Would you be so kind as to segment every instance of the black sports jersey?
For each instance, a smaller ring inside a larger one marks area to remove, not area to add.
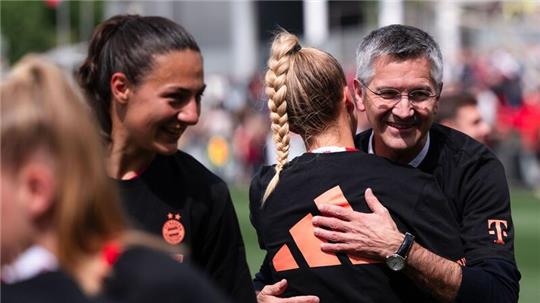
[[[2,284],[1,301],[7,303],[33,303],[37,302],[52,303],[144,303],[148,302],[173,303],[226,302],[221,293],[216,290],[204,279],[200,273],[193,270],[189,265],[176,262],[168,256],[160,252],[140,246],[136,246],[128,249],[120,255],[107,276],[98,295],[90,296],[84,294],[78,284],[68,275],[61,271],[45,272],[27,280],[11,284]]]
[[[389,211],[401,232],[411,232],[418,243],[449,259],[457,261],[464,256],[455,218],[451,215],[443,195],[432,177],[413,168],[392,163],[387,160],[359,152],[321,153],[306,153],[287,164],[281,173],[278,185],[261,208],[261,200],[267,185],[274,174],[274,168],[266,165],[253,179],[250,189],[250,206],[252,223],[257,232],[260,245],[267,253],[261,272],[256,279],[264,279],[263,284],[272,284],[285,277],[288,281],[288,287],[283,297],[302,295],[316,295],[324,302],[430,302],[434,300],[427,292],[415,286],[404,273],[392,271],[383,263],[367,259],[357,259],[348,256],[323,253],[320,249],[320,240],[313,235],[312,216],[318,214],[316,203],[330,203],[352,208],[361,212],[371,212],[363,197],[366,188],[370,187],[381,202]]]
[[[187,264],[178,263],[168,256],[160,252],[141,246],[136,246],[128,249],[122,253],[114,264],[111,272],[104,282],[102,294],[93,300],[97,303],[144,303],[148,302],[171,303],[179,303],[184,302],[188,303],[213,302],[220,303],[225,301],[221,293],[216,290],[204,279],[200,273],[195,271]]]
[[[139,177],[129,180],[119,180],[123,205],[135,227],[160,236],[171,245],[185,245],[192,252],[187,256],[177,256],[178,259],[191,261],[209,275],[218,286],[236,302],[255,302],[256,300],[245,256],[245,251],[235,211],[226,184],[191,156],[181,151],[171,156],[157,155],[148,168]]]
[[[476,302],[479,298],[486,302],[516,302],[518,297],[520,275],[514,260],[514,231],[511,214],[509,192],[503,166],[489,148],[462,133],[434,123],[430,130],[430,145],[427,155],[417,168],[434,176],[447,198],[450,210],[457,219],[460,229],[460,234],[465,248],[466,266],[463,270],[463,278],[456,302]],[[367,152],[371,131],[368,130],[356,136],[356,146]]]
[[[63,272],[59,271],[53,271],[51,272],[45,272],[26,280],[10,284],[2,283],[0,292],[1,296],[1,302],[6,303],[36,303],[34,302],[49,303],[67,302],[74,303],[88,303],[92,301],[85,295],[74,280],[69,276]]]

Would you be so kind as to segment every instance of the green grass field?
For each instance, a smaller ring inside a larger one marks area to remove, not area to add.
[[[533,303],[540,302],[540,206],[540,199],[534,197],[532,193],[527,191],[515,189],[511,191],[512,199],[512,213],[516,232],[515,251],[518,266],[522,276],[520,284],[521,288],[520,293],[520,303]]]
[[[531,192],[519,189],[512,189],[511,193],[512,197],[512,212],[516,232],[515,249],[517,263],[522,275],[520,297],[519,303],[535,303],[540,302],[540,200],[534,196]],[[255,232],[249,221],[248,196],[247,187],[232,187],[231,192],[239,219],[246,247],[248,263],[253,274],[257,272],[263,258],[263,253],[259,248]]]

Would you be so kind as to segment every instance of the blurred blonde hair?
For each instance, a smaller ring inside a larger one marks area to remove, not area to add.
[[[74,272],[78,263],[83,257],[97,252],[109,241],[116,239],[125,229],[125,222],[120,208],[118,195],[112,182],[106,175],[103,152],[95,121],[91,117],[91,112],[84,104],[81,95],[59,68],[40,57],[33,55],[24,58],[16,65],[0,87],[1,111],[1,160],[2,170],[16,174],[23,166],[32,154],[39,150],[47,151],[54,160],[55,176],[57,182],[56,197],[50,211],[58,239],[57,256],[62,267],[70,272]]]
[[[267,187],[263,197],[263,204],[275,188],[279,180],[279,175],[287,161],[289,148],[289,132],[292,131],[301,135],[305,143],[309,145],[312,137],[319,134],[335,123],[338,115],[338,106],[343,97],[343,88],[346,84],[346,79],[343,71],[337,60],[331,55],[323,51],[313,48],[301,48],[298,37],[286,31],[282,31],[275,36],[273,41],[265,79],[266,93],[268,97],[268,107],[270,111],[271,125],[273,140],[276,146],[277,158],[274,176]]]

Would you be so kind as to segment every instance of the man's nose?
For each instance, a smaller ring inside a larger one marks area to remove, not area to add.
[[[408,118],[414,115],[414,110],[412,106],[412,104],[407,95],[401,95],[400,94],[399,99],[392,109],[392,114],[393,114],[398,117],[404,119],[404,118]]]

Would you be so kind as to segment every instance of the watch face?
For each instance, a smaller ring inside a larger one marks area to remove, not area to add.
[[[401,256],[397,254],[393,254],[393,255],[388,256],[386,260],[386,263],[389,268],[395,271],[399,271],[404,268],[405,263],[405,259]]]

